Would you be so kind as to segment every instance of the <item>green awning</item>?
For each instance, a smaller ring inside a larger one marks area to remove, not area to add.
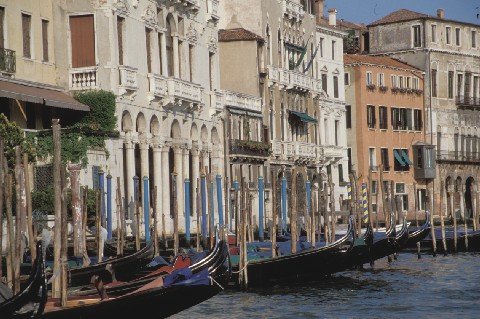
[[[404,150],[402,150],[402,156],[404,160],[405,163],[409,165],[412,165],[413,164],[411,160],[410,160],[406,151]]]
[[[306,113],[291,110],[289,111],[290,115],[295,117],[300,121],[307,123],[317,123],[317,120]]]
[[[403,159],[401,155],[398,151],[394,149],[394,151],[393,149],[395,159],[399,162],[402,167],[406,166],[406,164]]]

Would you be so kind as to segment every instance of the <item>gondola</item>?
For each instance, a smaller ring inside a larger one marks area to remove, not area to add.
[[[416,244],[421,241],[425,239],[431,232],[431,226],[428,212],[426,212],[425,221],[423,225],[419,228],[415,229],[410,232],[409,233],[407,242],[404,248],[408,249],[411,248],[416,248]]]
[[[104,282],[109,282],[113,280],[118,280],[127,281],[132,279],[136,272],[150,262],[154,255],[154,249],[153,242],[151,242],[136,253],[127,256],[108,259],[104,261],[87,267],[75,268],[69,270],[69,286],[74,287],[88,285],[91,281],[92,276],[96,275],[101,277]]]
[[[222,250],[223,242],[217,242],[212,251],[206,256],[192,265],[188,264],[186,267],[186,261],[189,257],[178,256],[172,265],[168,265],[160,267],[134,280],[127,282],[116,281],[109,284],[104,285],[104,288],[107,295],[111,297],[118,297],[131,292],[151,282],[160,276],[167,275],[176,270],[188,267],[194,274],[204,270],[216,267],[216,263],[224,258],[226,251]],[[91,286],[89,286],[69,291],[69,296],[85,296],[98,294],[96,288]]]
[[[343,270],[348,266],[347,253],[352,246],[353,240],[351,240],[354,230],[354,223],[353,219],[349,219],[349,224],[347,233],[340,239],[328,245],[322,247],[306,249],[296,253],[281,256],[273,258],[267,258],[248,261],[247,265],[248,283],[248,287],[256,287],[269,286],[280,282],[291,281],[292,279],[299,280],[312,279],[319,278],[326,275]]]
[[[469,228],[466,233],[462,226],[457,231],[457,252],[480,252],[480,230],[475,231]],[[449,227],[445,231],[445,240],[447,248],[447,253],[455,252],[454,235],[453,228]],[[443,253],[444,251],[442,237],[442,230],[436,227],[435,231],[437,252]],[[432,251],[432,246],[431,233],[427,233],[429,234],[421,241],[421,247],[422,251]],[[467,237],[468,243],[468,247],[466,247],[465,237]]]
[[[29,278],[28,283],[23,291],[18,294],[0,302],[0,318],[16,318],[38,318],[43,311],[47,300],[47,288],[45,274],[45,270],[42,246],[41,242],[38,242],[36,247],[37,255],[38,256],[32,268],[32,272]]]
[[[67,318],[71,319],[84,318],[93,319],[116,318],[125,318],[148,314],[155,318],[165,318],[206,300],[221,291],[228,281],[231,271],[227,244],[221,240],[215,253],[209,255],[198,263],[185,269],[180,269],[165,277],[159,277],[147,284],[142,286],[134,291],[121,296],[104,299],[90,296],[79,297],[69,301],[66,307],[59,307],[59,300],[50,300],[47,304],[42,318]]]

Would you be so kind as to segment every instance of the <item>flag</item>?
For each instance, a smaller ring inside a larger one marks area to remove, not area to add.
[[[320,45],[320,41],[317,45],[317,46],[314,52],[311,56],[311,58],[306,67],[303,71],[303,73],[306,73],[310,68],[313,64],[313,62],[318,52]]]
[[[302,50],[300,57],[296,63],[295,66],[295,68],[298,68],[302,62],[306,54],[308,46],[309,40],[310,42],[311,36],[307,41],[307,42]]]

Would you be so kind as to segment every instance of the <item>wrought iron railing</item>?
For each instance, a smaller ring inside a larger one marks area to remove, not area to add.
[[[459,94],[456,98],[456,104],[457,106],[466,107],[480,107],[480,97],[475,97],[460,95]]]
[[[1,72],[10,73],[15,73],[16,71],[16,52],[12,50],[1,48],[0,49],[0,70]]]
[[[263,142],[246,140],[230,139],[230,154],[238,154],[250,156],[265,157],[269,157],[271,150],[270,144]]]
[[[468,151],[470,152],[452,151],[437,151],[437,161],[443,161],[460,162],[464,162],[479,163],[480,161],[480,152],[476,152]]]

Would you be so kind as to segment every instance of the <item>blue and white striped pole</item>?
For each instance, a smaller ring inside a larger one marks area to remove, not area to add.
[[[258,215],[259,221],[259,240],[262,241],[264,240],[264,179],[261,175],[258,179],[258,183],[259,201],[259,217]]]
[[[149,179],[146,175],[143,178],[143,203],[144,217],[145,239],[148,244],[150,241],[150,206],[149,183]]]
[[[217,175],[216,178],[216,187],[217,199],[218,209],[219,223],[220,225],[224,225],[223,206],[223,200],[222,183],[222,179],[221,175]]]
[[[112,235],[112,177],[109,173],[107,176],[107,240],[111,240],[113,236]]]
[[[185,179],[184,184],[185,204],[185,222],[186,240],[189,245],[191,237],[190,230],[190,183],[189,179]]]

